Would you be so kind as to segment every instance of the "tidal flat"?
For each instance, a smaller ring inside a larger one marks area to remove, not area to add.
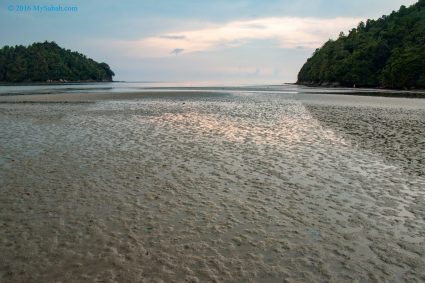
[[[179,90],[139,95],[92,95],[76,94],[37,96],[26,95],[0,97],[0,113],[0,282],[425,282],[425,100],[419,99],[334,95],[325,90],[312,92],[307,88],[292,86],[287,88],[239,89],[183,92]]]

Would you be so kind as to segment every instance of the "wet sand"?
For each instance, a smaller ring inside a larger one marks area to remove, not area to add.
[[[425,282],[425,211],[424,142],[425,106],[423,100],[367,97],[312,96],[298,94],[252,93],[241,91],[224,95],[169,92],[162,96],[131,94],[127,100],[115,93],[95,99],[93,95],[39,96],[1,97],[0,118],[0,282],[357,282]],[[30,102],[36,103],[11,103],[11,99]],[[61,103],[57,102],[91,102],[87,103]]]
[[[224,95],[228,95],[227,93],[214,91],[177,91],[179,92],[171,91],[142,91],[140,92],[104,92],[82,93],[70,93],[48,94],[20,95],[16,95],[0,96],[0,103],[56,103],[60,102],[67,103],[85,102],[110,101],[131,100],[145,98],[170,98],[174,97],[183,98],[197,97],[201,96],[206,97],[212,96],[215,97]]]

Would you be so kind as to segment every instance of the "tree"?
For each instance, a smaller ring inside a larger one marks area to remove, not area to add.
[[[107,63],[98,63],[77,52],[73,52],[62,48],[54,42],[45,42],[41,43],[35,43],[27,47],[23,46],[17,46],[13,47],[5,46],[0,49],[0,82],[33,82],[58,81],[62,80],[71,81],[112,81],[112,77],[115,75]]]
[[[367,20],[366,23],[360,22],[357,28],[351,30],[346,37],[342,32],[336,41],[328,41],[309,58],[300,71],[298,77],[298,83],[309,84],[337,84],[350,87],[354,85],[368,87],[413,88],[425,88],[424,80],[425,72],[425,0],[421,0],[417,3],[409,7],[402,6],[398,12],[394,12],[388,16],[383,16],[377,20]]]

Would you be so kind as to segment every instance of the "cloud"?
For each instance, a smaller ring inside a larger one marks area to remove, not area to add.
[[[178,55],[184,51],[184,49],[180,48],[175,48],[170,54],[174,55]]]
[[[283,18],[266,18],[231,22],[220,25],[215,25],[204,28],[183,31],[177,32],[172,35],[162,35],[154,37],[149,37],[133,43],[146,50],[156,51],[152,54],[167,54],[166,50],[172,49],[172,46],[178,46],[187,53],[227,48],[237,47],[256,40],[277,40],[277,47],[284,48],[318,48],[327,40],[338,35],[340,31],[347,30],[356,26],[360,19],[354,18],[336,18],[330,19],[285,17]]]
[[[295,49],[316,48],[320,47],[330,38],[336,38],[341,31],[347,31],[352,28],[357,26],[361,19],[341,17],[328,19],[320,18],[286,17],[273,17],[269,18],[259,18],[247,20],[233,21],[221,24],[205,24],[201,27],[176,31],[171,34],[167,33],[135,40],[109,42],[109,45],[119,49],[123,51],[130,56],[145,58],[149,58],[166,57],[171,54],[180,54],[183,50],[186,54],[191,53],[225,49],[239,47],[252,42],[266,40],[270,43],[270,47]],[[180,46],[176,50],[175,46]]]
[[[165,39],[169,39],[173,40],[172,39],[176,40],[181,39],[185,39],[185,36],[179,35],[162,35],[159,37]]]

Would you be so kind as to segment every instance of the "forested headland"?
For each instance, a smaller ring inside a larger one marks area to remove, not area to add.
[[[85,56],[85,55],[62,48],[54,42],[46,42],[42,43],[35,43],[26,47],[21,45],[12,47],[6,46],[0,49],[0,82],[5,83],[20,83],[43,82],[88,82],[111,81],[115,74],[106,63],[99,63]]]
[[[425,89],[425,0],[421,0],[410,7],[401,6],[399,10],[375,20],[368,20],[359,24],[357,28],[352,29],[347,35],[341,32],[337,40],[330,40],[314,52],[313,56],[307,61],[300,71],[298,77],[298,84],[319,86],[374,87],[397,89]]]

